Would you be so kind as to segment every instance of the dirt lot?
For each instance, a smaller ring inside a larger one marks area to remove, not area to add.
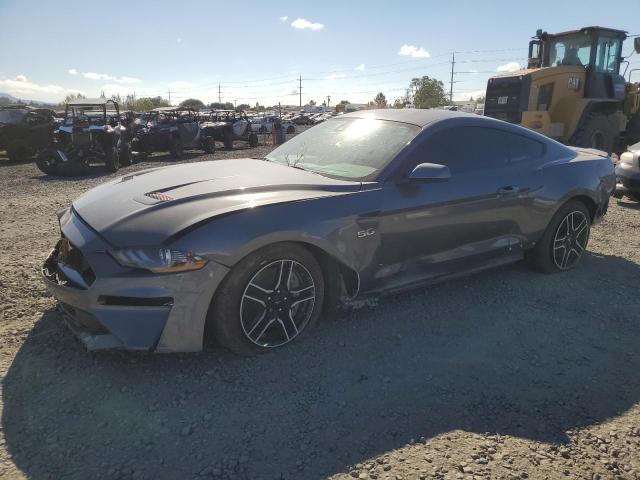
[[[121,352],[87,353],[66,329],[39,277],[39,265],[59,235],[54,214],[83,192],[110,177],[98,168],[90,179],[45,178],[33,165],[8,165],[0,159],[0,313],[0,357],[2,429],[0,433],[0,477],[44,479],[325,478],[586,478],[640,479],[640,208],[631,202],[613,203],[605,221],[593,230],[589,254],[577,271],[553,276],[533,274],[520,264],[431,288],[386,298],[336,321],[325,321],[303,341],[283,350],[255,358],[238,358],[218,349],[190,355],[152,355]],[[214,159],[265,154],[269,147],[213,155]],[[165,163],[161,156],[124,170],[120,173]]]

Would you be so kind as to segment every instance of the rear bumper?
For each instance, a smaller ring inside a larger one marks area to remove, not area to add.
[[[616,177],[616,185],[614,193],[613,192],[614,197],[621,197],[626,194],[633,193],[640,194],[640,170],[639,170],[631,165],[623,164],[618,164],[615,169]]]
[[[69,219],[62,227],[62,233],[77,250],[81,251],[96,277],[90,282],[74,281],[73,273],[70,277],[51,271],[57,269],[57,252],[54,248],[43,267],[42,278],[48,289],[57,300],[67,324],[89,350],[112,348],[164,352],[186,352],[202,350],[205,322],[210,302],[217,287],[228,271],[226,267],[210,262],[200,270],[175,274],[157,274],[121,267],[107,252],[108,245],[75,215],[71,214]]]

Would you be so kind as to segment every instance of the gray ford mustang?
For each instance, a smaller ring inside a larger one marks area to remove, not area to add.
[[[89,349],[118,348],[164,352],[198,351],[208,336],[237,353],[249,354],[283,346],[303,335],[321,316],[330,315],[337,305],[358,298],[423,285],[525,259],[533,268],[545,272],[562,272],[577,266],[587,246],[591,225],[604,215],[616,181],[611,158],[599,151],[570,148],[522,128],[485,117],[436,110],[379,110],[343,115],[311,128],[262,158],[195,163],[141,171],[104,184],[86,193],[59,215],[61,238],[43,265],[43,279],[65,313],[68,324]]]

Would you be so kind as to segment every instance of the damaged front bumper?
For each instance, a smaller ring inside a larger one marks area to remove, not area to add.
[[[201,270],[171,274],[159,274],[123,267],[114,260],[108,252],[109,245],[76,215],[72,212],[61,216],[62,237],[42,266],[42,277],[48,289],[58,301],[59,307],[69,327],[89,350],[112,348],[162,352],[187,352],[202,350],[206,316],[213,294],[228,269],[211,261]]]

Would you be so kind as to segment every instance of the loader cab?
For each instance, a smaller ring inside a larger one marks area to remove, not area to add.
[[[628,37],[624,31],[598,27],[586,27],[578,30],[554,34],[550,34],[539,30],[529,44],[529,57],[528,64],[529,68],[538,68],[564,66],[579,66],[585,68],[584,98],[590,98],[611,99],[621,101],[625,99],[625,79],[620,73],[622,43]]]

